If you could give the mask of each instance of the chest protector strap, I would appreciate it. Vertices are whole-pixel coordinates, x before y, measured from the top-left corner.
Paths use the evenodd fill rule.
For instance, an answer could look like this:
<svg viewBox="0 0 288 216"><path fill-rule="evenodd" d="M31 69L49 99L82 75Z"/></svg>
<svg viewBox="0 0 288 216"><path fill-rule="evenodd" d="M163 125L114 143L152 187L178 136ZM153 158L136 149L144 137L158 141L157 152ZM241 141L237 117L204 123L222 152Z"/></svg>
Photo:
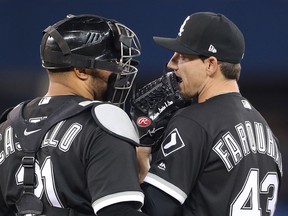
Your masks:
<svg viewBox="0 0 288 216"><path fill-rule="evenodd" d="M78 103L81 101L71 100L69 102L65 103L61 106L46 119L36 123L31 123L24 119L23 114L23 109L29 101L24 102L15 107L7 116L7 120L9 120L15 132L18 136L19 141L21 145L21 148L25 155L22 159L22 166L24 169L23 190L22 194L16 203L17 215L21 216L25 215L30 216L45 215L50 216L54 215L69 216L89 216L86 214L81 214L71 209L59 208L49 206L44 209L42 201L34 195L35 181L35 161L36 155L41 145L41 143L45 135L52 126L63 120L71 117L80 113L87 109L92 107L97 102L89 101L86 103ZM25 131L34 131L25 137Z"/></svg>

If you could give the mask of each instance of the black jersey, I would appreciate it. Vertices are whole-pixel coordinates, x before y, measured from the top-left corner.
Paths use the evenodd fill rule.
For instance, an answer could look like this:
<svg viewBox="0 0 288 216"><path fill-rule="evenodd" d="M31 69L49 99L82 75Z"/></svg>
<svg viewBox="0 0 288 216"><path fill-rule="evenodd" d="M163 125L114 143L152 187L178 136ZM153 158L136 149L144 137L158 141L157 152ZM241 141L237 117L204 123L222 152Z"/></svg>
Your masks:
<svg viewBox="0 0 288 216"><path fill-rule="evenodd" d="M135 146L128 141L112 134L100 128L92 116L91 109L88 109L76 115L58 122L50 128L41 142L41 145L36 155L36 164L35 168L36 186L34 193L46 205L61 208L67 208L74 209L78 212L85 214L93 215L102 208L115 203L124 202L133 202L139 209L143 203L144 196L139 185L137 172ZM23 134L16 134L8 120L0 125L0 216L15 215L11 212L15 211L15 203L19 198L23 190L23 168L21 164L22 159L25 154L21 149L21 136L29 136L38 130L25 130ZM32 122L40 122L44 119L49 119L49 116L64 104L71 100L82 101L88 101L86 99L75 96L57 96L51 97L37 98L27 104L22 114L27 121ZM111 124L121 124L121 122L111 122ZM61 119L61 110L59 113L59 119Z"/></svg>
<svg viewBox="0 0 288 216"><path fill-rule="evenodd" d="M214 97L204 102L187 107L178 111L171 120L166 130L165 135L156 159L144 181L151 184L169 194L182 204L180 216L238 216L242 215L249 216L270 216L274 214L282 173L282 161L278 141L264 119L250 103L238 93L230 93Z"/></svg>

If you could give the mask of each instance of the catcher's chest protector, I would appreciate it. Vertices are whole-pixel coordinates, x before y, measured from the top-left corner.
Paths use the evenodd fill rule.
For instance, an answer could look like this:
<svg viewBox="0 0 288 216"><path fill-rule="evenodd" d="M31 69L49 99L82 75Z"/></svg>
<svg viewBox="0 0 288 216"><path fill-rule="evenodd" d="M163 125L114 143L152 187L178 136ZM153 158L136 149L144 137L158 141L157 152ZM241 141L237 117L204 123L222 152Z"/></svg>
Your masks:
<svg viewBox="0 0 288 216"><path fill-rule="evenodd" d="M7 120L10 121L11 125L17 134L29 134L29 136L20 136L18 137L21 144L21 149L27 155L22 158L22 165L24 169L23 189L23 193L16 203L16 207L19 215L41 215L43 211L43 205L41 200L34 195L34 190L35 180L34 176L35 170L35 160L36 154L39 148L40 148L41 142L47 132L52 126L61 121L68 118L78 114L98 103L99 104L101 102L93 101L88 101L88 103L80 103L77 101L72 100L57 108L59 109L46 119L36 123L30 123L25 120L22 115L23 111L23 108L29 101L24 102L15 107L7 116ZM62 215L67 216L71 215L80 216L84 214L80 214L71 209L55 208L51 206L45 207L46 212L50 212L46 215Z"/></svg>

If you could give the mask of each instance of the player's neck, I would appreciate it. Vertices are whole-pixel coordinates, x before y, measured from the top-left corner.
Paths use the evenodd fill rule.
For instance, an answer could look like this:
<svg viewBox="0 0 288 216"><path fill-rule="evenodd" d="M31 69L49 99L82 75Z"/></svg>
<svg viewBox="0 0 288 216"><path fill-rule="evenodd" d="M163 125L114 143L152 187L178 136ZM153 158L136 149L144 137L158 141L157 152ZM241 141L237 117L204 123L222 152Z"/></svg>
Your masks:
<svg viewBox="0 0 288 216"><path fill-rule="evenodd" d="M216 96L223 94L225 94L235 92L240 92L239 87L236 80L225 80L221 82L210 83L199 95L198 100L199 104L200 103L204 102L209 99Z"/></svg>
<svg viewBox="0 0 288 216"><path fill-rule="evenodd" d="M63 83L51 82L49 85L49 87L47 92L45 96L49 96L66 95L76 95L89 99L93 100L93 97L89 94L88 90L87 93L84 88L83 90L83 86L77 86L76 84L72 86L70 85L64 85Z"/></svg>
<svg viewBox="0 0 288 216"><path fill-rule="evenodd" d="M75 78L75 77L74 73L66 72L68 73L49 73L49 85L48 90L46 96L68 95L76 95L89 99L93 100L93 96L91 91L85 82L84 82L80 79Z"/></svg>

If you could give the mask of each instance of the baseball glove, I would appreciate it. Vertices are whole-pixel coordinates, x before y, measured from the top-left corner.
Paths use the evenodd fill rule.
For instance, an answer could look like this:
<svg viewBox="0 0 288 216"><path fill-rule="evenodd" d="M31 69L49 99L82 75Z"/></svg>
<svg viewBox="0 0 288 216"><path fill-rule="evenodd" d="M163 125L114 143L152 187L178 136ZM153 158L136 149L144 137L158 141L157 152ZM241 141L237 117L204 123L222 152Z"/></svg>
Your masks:
<svg viewBox="0 0 288 216"><path fill-rule="evenodd" d="M137 128L139 133L140 143L141 146L147 146L155 148L162 140L163 133L168 123L174 112L190 103L182 98L179 93L177 78L173 72L168 72L161 77L147 84L135 92L132 98L131 103L131 107L130 112L132 120L135 124Z"/></svg>

